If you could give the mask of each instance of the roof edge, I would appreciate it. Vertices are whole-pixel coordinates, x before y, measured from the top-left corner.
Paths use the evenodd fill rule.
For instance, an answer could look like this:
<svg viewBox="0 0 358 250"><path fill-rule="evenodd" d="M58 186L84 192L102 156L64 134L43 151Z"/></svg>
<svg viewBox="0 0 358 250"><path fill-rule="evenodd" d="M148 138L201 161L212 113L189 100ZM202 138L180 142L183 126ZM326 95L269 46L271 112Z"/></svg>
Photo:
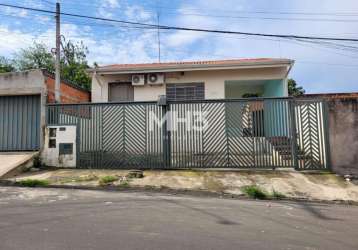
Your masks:
<svg viewBox="0 0 358 250"><path fill-rule="evenodd" d="M132 68L131 64L127 64L127 68L116 68L116 65L95 68L91 68L87 71L90 73L96 72L101 73L115 73L119 74L132 73L137 73L152 72L156 71L160 72L175 71L181 71L204 70L213 70L226 69L226 68L230 69L250 67L258 67L283 66L291 66L294 64L294 60L288 59L275 59L271 61L266 61L249 61L235 62L232 60L227 60L227 63L217 64L203 64L192 62L186 62L175 64L169 65L165 65L155 64L151 65L150 63L141 65L142 67L138 66L136 67L134 63ZM216 62L214 61L208 61L211 62Z"/></svg>

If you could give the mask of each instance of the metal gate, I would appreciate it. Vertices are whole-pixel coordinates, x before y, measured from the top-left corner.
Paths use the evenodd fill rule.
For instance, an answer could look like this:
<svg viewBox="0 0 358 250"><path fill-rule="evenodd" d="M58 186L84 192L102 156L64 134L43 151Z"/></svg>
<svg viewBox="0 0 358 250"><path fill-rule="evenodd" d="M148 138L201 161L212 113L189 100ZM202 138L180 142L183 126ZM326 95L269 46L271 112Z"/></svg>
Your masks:
<svg viewBox="0 0 358 250"><path fill-rule="evenodd" d="M40 144L40 95L33 95L31 96L0 96L0 151L30 151L39 150Z"/></svg>
<svg viewBox="0 0 358 250"><path fill-rule="evenodd" d="M170 101L162 106L154 102L110 103L103 103L64 105L52 104L48 106L48 125L77 125L77 167L82 168L194 168L271 168L324 169L328 168L327 135L324 102L320 101L297 100L289 98L263 98L257 99L222 100Z"/></svg>
<svg viewBox="0 0 358 250"><path fill-rule="evenodd" d="M304 170L327 169L329 156L328 138L327 111L326 103L318 100L297 100L295 103L296 127L298 151L297 152L297 164L296 168L300 170Z"/></svg>

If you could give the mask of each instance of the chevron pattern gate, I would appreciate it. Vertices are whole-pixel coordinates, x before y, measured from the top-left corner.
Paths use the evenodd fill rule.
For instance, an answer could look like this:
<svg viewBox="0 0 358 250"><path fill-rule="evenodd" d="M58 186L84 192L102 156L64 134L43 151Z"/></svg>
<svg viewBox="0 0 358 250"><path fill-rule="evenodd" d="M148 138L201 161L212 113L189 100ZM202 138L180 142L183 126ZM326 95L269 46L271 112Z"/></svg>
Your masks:
<svg viewBox="0 0 358 250"><path fill-rule="evenodd" d="M297 169L302 170L328 169L328 146L327 148L328 142L327 127L326 108L325 103L321 101L309 100L296 100L295 105L297 140L298 148Z"/></svg>
<svg viewBox="0 0 358 250"><path fill-rule="evenodd" d="M161 106L155 102L127 103L109 103L62 105L56 104L48 105L47 125L77 125L77 167L82 168L136 169L155 168L166 168L171 169L190 168L295 168L299 170L312 169L328 169L327 134L324 101L297 100L286 98L269 99L262 98L258 99L183 101L179 102L171 101Z"/></svg>

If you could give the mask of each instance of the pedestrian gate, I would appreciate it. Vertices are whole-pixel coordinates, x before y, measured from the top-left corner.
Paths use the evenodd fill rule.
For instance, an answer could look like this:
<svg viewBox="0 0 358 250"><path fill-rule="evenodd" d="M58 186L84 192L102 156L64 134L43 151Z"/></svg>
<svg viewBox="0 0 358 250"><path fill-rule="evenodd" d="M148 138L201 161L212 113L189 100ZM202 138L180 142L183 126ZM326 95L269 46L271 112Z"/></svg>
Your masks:
<svg viewBox="0 0 358 250"><path fill-rule="evenodd" d="M77 125L77 168L171 168L285 168L294 168L302 170L313 169L328 169L328 143L325 102L318 100L305 100L286 98L264 98L258 99L183 101L171 101L161 106L154 102L109 103L73 104L49 104L47 110L47 125Z"/></svg>

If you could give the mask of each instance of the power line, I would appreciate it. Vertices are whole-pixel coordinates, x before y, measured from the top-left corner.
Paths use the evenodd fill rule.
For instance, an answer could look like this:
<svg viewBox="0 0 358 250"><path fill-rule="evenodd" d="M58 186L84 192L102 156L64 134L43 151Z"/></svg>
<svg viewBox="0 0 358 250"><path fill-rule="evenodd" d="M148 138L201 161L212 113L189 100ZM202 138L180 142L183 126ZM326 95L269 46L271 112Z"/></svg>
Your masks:
<svg viewBox="0 0 358 250"><path fill-rule="evenodd" d="M317 16L358 16L358 12L316 12L294 11L247 11L243 10L241 11L237 10L217 9L206 9L206 11L211 11L215 13L221 12L225 13L230 13L251 14L264 14L285 15L298 15ZM170 7L166 6L155 6L146 4L145 6L149 8L155 9L160 8L160 9L177 10L177 8ZM204 10L201 8L195 8L191 7L189 8L185 7L184 10L198 11L202 12Z"/></svg>
<svg viewBox="0 0 358 250"><path fill-rule="evenodd" d="M358 38L348 38L326 37L307 36L289 35L274 34L262 33L257 33L236 31L224 30L208 29L194 28L174 26L158 25L145 23L120 20L108 18L97 17L85 15L73 14L64 12L60 12L61 15L97 20L113 22L122 23L133 25L139 25L144 27L156 29L171 30L191 31L195 32L216 33L227 34L242 35L251 36L272 37L288 39L295 39L316 40L339 41L358 42ZM55 12L53 11L35 8L26 7L14 5L6 4L0 4L0 6L10 7L14 8L40 12L47 13L55 14Z"/></svg>
<svg viewBox="0 0 358 250"><path fill-rule="evenodd" d="M321 18L310 18L288 17L271 17L249 16L245 16L214 14L203 13L202 10L197 10L201 12L195 12L178 11L177 9L171 8L158 7L157 9L167 9L171 10L172 9L177 11L161 11L161 14L173 15L184 16L189 16L212 17L216 18L245 19L267 20L280 21L284 20L291 21L307 21L330 22L344 22L342 23L350 22L354 23L358 21L357 19L343 19ZM286 14L286 15L290 13L294 15L298 15L307 14L310 16L316 16L312 14L320 15L317 13L313 13L291 12L263 12L257 11L253 12L247 11L239 11L235 13L248 14L277 14L279 15ZM354 14L353 13L347 14L342 14L336 13L336 15L332 14L321 14L321 16L326 16L330 15L337 16L350 17L354 17L358 16L358 13ZM85 3L87 4L81 3L80 5L85 6L97 7L100 8L104 6L100 5L92 4ZM156 15L156 11L151 11L143 10L143 12L154 15ZM154 7L148 6L148 8L154 9ZM184 9L187 10L192 10L190 9ZM77 2L76 5L78 6Z"/></svg>
<svg viewBox="0 0 358 250"><path fill-rule="evenodd" d="M340 16L344 17L353 16L358 16L358 12L316 12L294 11L262 11L230 10L225 9L195 8L192 7L188 8L186 7L182 10L189 11L199 11L201 14L204 11L216 13L220 12L224 13L247 14L282 15L294 15L317 16ZM156 12L158 9L165 10L173 10L177 11L179 9L177 8L161 5L157 5L142 3L144 7L152 9ZM66 5L78 6L80 5L88 7L102 7L104 5L87 2L82 2L78 3L76 2L70 1L65 3L61 3L65 6ZM182 13L181 11L177 14Z"/></svg>

